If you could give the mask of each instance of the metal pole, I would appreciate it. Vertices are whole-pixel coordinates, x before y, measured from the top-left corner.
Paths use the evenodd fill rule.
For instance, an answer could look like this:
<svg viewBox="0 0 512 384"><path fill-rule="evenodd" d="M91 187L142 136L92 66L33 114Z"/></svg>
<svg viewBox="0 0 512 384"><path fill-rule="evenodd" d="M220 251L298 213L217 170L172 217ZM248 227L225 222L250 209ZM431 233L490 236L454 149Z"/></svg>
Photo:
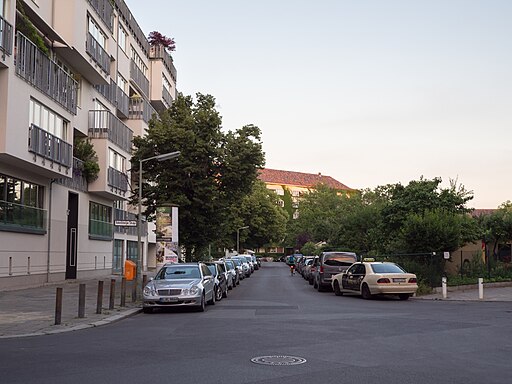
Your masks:
<svg viewBox="0 0 512 384"><path fill-rule="evenodd" d="M121 307L125 307L126 305L126 278L124 277L122 277L121 286L121 301L120 305Z"/></svg>
<svg viewBox="0 0 512 384"><path fill-rule="evenodd" d="M115 291L115 287L116 281L115 279L111 279L110 291L109 310L113 310L114 309Z"/></svg>
<svg viewBox="0 0 512 384"><path fill-rule="evenodd" d="M62 303L63 289L62 287L58 287L57 289L56 287L56 298L55 317L55 325L60 325L61 323L62 309Z"/></svg>
<svg viewBox="0 0 512 384"><path fill-rule="evenodd" d="M102 306L103 292L103 288L104 282L101 280L98 281L97 299L97 303L96 314L101 314L102 312Z"/></svg>
<svg viewBox="0 0 512 384"><path fill-rule="evenodd" d="M237 254L239 254L239 233L240 229L237 229Z"/></svg>
<svg viewBox="0 0 512 384"><path fill-rule="evenodd" d="M141 287L142 263L142 244L141 240L142 234L142 221L141 217L142 207L142 163L143 165L142 158L139 162L139 182L138 205L137 225L138 245L138 256L137 254L138 259L136 271L136 279L135 284L136 288L135 293L137 295L140 285Z"/></svg>
<svg viewBox="0 0 512 384"><path fill-rule="evenodd" d="M78 318L84 318L85 316L85 299L86 289L86 285L82 283L83 284L79 284L79 295L78 314Z"/></svg>

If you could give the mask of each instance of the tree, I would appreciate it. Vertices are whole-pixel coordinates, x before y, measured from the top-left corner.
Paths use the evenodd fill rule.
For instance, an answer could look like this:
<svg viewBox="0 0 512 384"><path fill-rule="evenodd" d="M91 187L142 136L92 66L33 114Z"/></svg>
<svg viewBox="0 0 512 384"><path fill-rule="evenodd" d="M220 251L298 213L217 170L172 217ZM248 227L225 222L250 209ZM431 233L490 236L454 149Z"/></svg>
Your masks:
<svg viewBox="0 0 512 384"><path fill-rule="evenodd" d="M211 243L225 237L234 202L239 201L250 192L257 176L257 170L264 166L264 158L259 128L249 125L232 132L223 133L221 129L221 118L215 107L215 97L197 93L195 103L192 97L179 94L172 106L160 115L160 120L152 119L146 136L134 138L135 153L132 159L132 168L136 169L139 159L175 151L181 151L181 156L170 162L147 161L144 165L144 176L143 195L146 215L152 218L157 205L171 204L179 206L180 245L184 246L187 260L200 256L205 248ZM132 196L136 202L138 190Z"/></svg>
<svg viewBox="0 0 512 384"><path fill-rule="evenodd" d="M173 38L169 38L157 31L151 31L148 37L148 41L151 46L155 46L160 45L164 47L167 51L172 52L170 51L175 51L176 47L175 42Z"/></svg>
<svg viewBox="0 0 512 384"><path fill-rule="evenodd" d="M481 231L481 239L487 244L491 244L492 248L492 254L496 260L499 245L508 241L512 240L512 203L508 201L499 206L497 210L489 214L482 215L476 218Z"/></svg>

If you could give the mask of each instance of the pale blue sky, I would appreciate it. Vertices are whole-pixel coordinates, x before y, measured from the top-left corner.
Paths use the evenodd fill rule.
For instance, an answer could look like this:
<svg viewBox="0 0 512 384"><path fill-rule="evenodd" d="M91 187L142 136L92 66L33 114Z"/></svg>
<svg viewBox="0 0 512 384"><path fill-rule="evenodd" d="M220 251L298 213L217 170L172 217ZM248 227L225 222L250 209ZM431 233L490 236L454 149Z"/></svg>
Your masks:
<svg viewBox="0 0 512 384"><path fill-rule="evenodd" d="M445 182L456 178L476 195L470 206L477 208L494 208L512 197L512 1L508 0L233 0L125 0L146 35L155 30L175 39L177 48L173 55L178 74L178 90L189 96L199 92L215 96L225 129L233 130L250 123L259 126L263 133L263 143L268 168L329 175L352 188L373 188L380 185L440 176Z"/></svg>

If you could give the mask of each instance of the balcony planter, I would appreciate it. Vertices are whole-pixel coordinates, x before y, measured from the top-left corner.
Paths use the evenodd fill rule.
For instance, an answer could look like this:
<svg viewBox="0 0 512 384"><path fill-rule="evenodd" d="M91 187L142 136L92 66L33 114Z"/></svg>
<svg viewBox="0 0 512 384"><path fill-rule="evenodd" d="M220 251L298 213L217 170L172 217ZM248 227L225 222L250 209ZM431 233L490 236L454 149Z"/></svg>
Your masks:
<svg viewBox="0 0 512 384"><path fill-rule="evenodd" d="M75 139L74 142L73 152L73 156L83 161L83 168L81 171L86 179L87 183L91 183L97 179L100 170L98 162L98 158L96 153L92 144L89 140L85 139Z"/></svg>
<svg viewBox="0 0 512 384"><path fill-rule="evenodd" d="M20 0L17 0L16 7L18 11L16 23L16 29L24 35L37 46L37 48L41 51L47 56L49 57L50 51L41 35L26 15L23 4Z"/></svg>

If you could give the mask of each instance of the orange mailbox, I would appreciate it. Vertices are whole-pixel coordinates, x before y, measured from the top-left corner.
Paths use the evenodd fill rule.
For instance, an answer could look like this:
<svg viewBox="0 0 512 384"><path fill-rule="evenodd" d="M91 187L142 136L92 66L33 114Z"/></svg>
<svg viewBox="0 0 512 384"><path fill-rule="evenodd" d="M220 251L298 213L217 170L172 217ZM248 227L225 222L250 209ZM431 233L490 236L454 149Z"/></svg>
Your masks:
<svg viewBox="0 0 512 384"><path fill-rule="evenodd" d="M135 279L136 273L136 265L133 261L127 260L125 262L125 271L124 275L126 279L126 280L131 281Z"/></svg>

